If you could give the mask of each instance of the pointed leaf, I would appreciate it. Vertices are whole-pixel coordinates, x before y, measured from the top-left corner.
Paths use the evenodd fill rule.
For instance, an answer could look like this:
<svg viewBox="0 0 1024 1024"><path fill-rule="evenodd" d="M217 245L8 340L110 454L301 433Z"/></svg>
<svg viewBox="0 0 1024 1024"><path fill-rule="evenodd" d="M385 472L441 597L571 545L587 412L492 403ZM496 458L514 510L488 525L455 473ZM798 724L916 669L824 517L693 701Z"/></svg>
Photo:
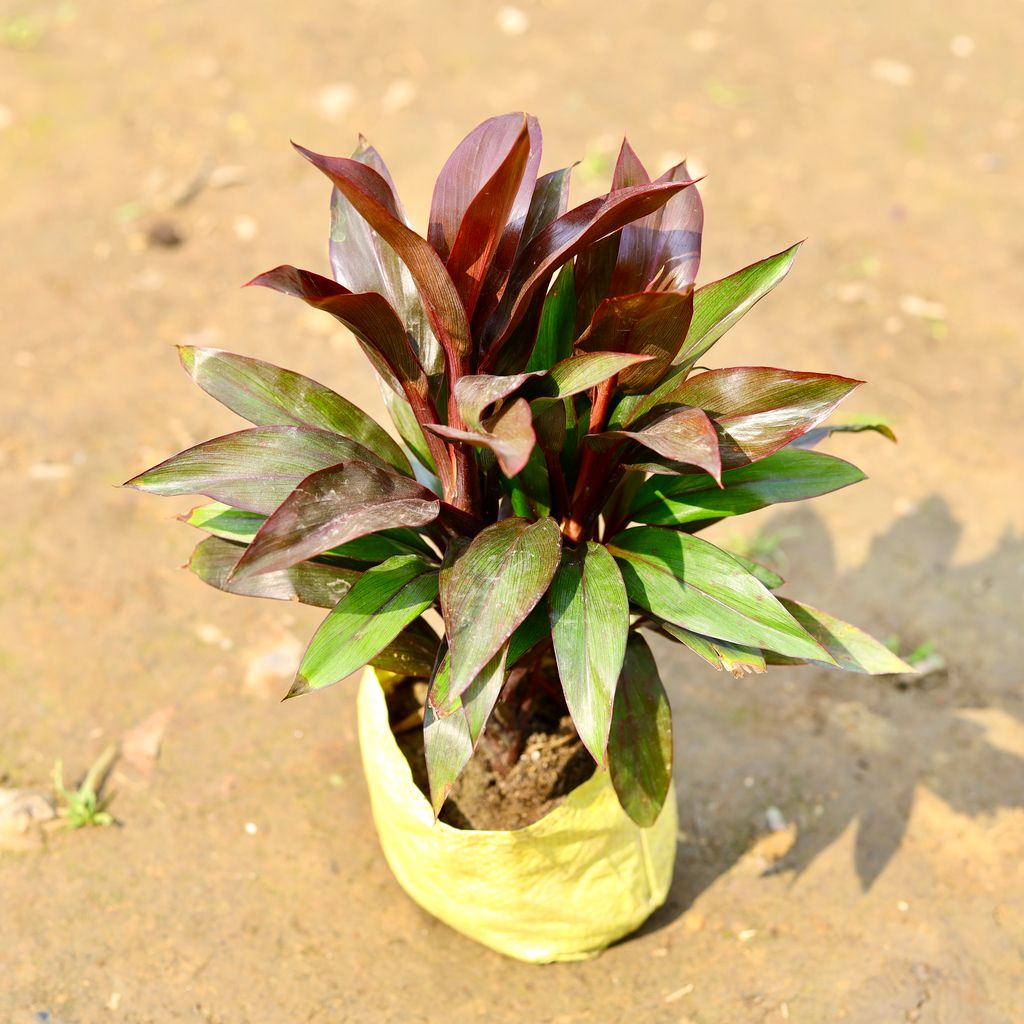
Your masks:
<svg viewBox="0 0 1024 1024"><path fill-rule="evenodd" d="M692 286L681 292L646 292L620 296L606 300L598 306L591 324L575 345L580 352L620 352L650 355L650 360L623 371L617 380L620 390L627 393L647 391L660 379L683 343L692 311Z"/></svg>
<svg viewBox="0 0 1024 1024"><path fill-rule="evenodd" d="M375 454L354 441L326 431L301 427L261 427L241 431L210 440L178 454L126 482L125 486L166 496L201 494L244 510L270 515L304 478L319 470L355 459L382 467L386 465Z"/></svg>
<svg viewBox="0 0 1024 1024"><path fill-rule="evenodd" d="M527 389L531 397L535 394L540 394L540 401L565 398L586 391L631 368L650 361L652 356L625 352L602 351L590 353L578 353L558 362L543 376L532 382Z"/></svg>
<svg viewBox="0 0 1024 1024"><path fill-rule="evenodd" d="M525 468L536 443L536 435L533 428L530 404L524 399L519 399L505 405L499 412L484 423L480 431L466 431L436 424L426 424L425 428L432 433L449 440L489 449L493 452L503 473L509 477L515 476Z"/></svg>
<svg viewBox="0 0 1024 1024"><path fill-rule="evenodd" d="M801 372L765 367L738 367L705 372L690 378L674 390L670 402L702 408L715 423L718 430L723 469L733 469L764 458L788 444L819 423L863 381L833 375Z"/></svg>
<svg viewBox="0 0 1024 1024"><path fill-rule="evenodd" d="M502 376L486 374L468 375L461 377L456 383L454 391L457 404L464 422L469 429L475 431L482 429L481 422L484 411L490 406L514 393L537 372Z"/></svg>
<svg viewBox="0 0 1024 1024"><path fill-rule="evenodd" d="M673 197L659 210L627 225L623 228L609 294L620 295L652 289L660 291L682 291L693 284L699 266L704 215L700 195L696 185L684 189ZM684 161L664 173L658 181L692 181Z"/></svg>
<svg viewBox="0 0 1024 1024"><path fill-rule="evenodd" d="M390 435L363 411L330 389L307 377L262 361L215 349L183 345L178 347L182 365L199 387L236 413L258 426L289 425L306 426L333 431L358 442L373 451L402 474L413 474L408 459Z"/></svg>
<svg viewBox="0 0 1024 1024"><path fill-rule="evenodd" d="M421 536L411 530L399 529L379 532L347 543L324 552L324 556L358 562L378 563L397 554L418 554L434 558L434 552ZM219 502L195 507L187 516L177 517L190 525L218 537L244 544L249 544L268 517L234 508Z"/></svg>
<svg viewBox="0 0 1024 1024"><path fill-rule="evenodd" d="M774 590L784 585L785 580L775 572L760 564L742 555L731 551L726 552L741 565L748 572L770 590Z"/></svg>
<svg viewBox="0 0 1024 1024"><path fill-rule="evenodd" d="M694 298L694 311L685 343L677 359L678 363L691 366L754 305L784 279L791 267L802 243L798 243L785 250L751 265L723 279L707 284L696 291Z"/></svg>
<svg viewBox="0 0 1024 1024"><path fill-rule="evenodd" d="M888 420L884 417L865 415L859 415L850 418L849 422L841 424L826 424L809 431L795 441L794 445L803 448L811 448L835 433L857 433L867 431L877 432L891 441L897 444L897 438Z"/></svg>
<svg viewBox="0 0 1024 1024"><path fill-rule="evenodd" d="M698 467L720 482L722 476L718 437L712 422L701 409L685 407L659 417L638 430L610 430L590 437L633 440L671 461Z"/></svg>
<svg viewBox="0 0 1024 1024"><path fill-rule="evenodd" d="M725 670L737 678L741 678L748 673L760 674L766 672L766 664L764 655L759 649L730 643L726 641L705 637L669 623L662 623L661 628L669 636L683 644L718 670Z"/></svg>
<svg viewBox="0 0 1024 1024"><path fill-rule="evenodd" d="M457 695L463 691L542 598L559 564L561 533L553 520L548 518L532 523L524 519L510 518L486 527L455 560L441 585L441 601L452 657L452 691Z"/></svg>
<svg viewBox="0 0 1024 1024"><path fill-rule="evenodd" d="M423 526L437 518L441 504L435 495L414 481L356 460L312 473L301 482L260 528L235 571L235 577L240 579L285 568L339 546L385 529Z"/></svg>
<svg viewBox="0 0 1024 1024"><path fill-rule="evenodd" d="M287 696L291 697L331 685L361 668L392 642L404 629L437 599L438 569L417 556L396 556L379 565L366 570L318 628L303 657L296 679Z"/></svg>
<svg viewBox="0 0 1024 1024"><path fill-rule="evenodd" d="M297 150L332 181L336 187L406 265L419 291L428 320L437 338L453 362L467 355L472 347L468 323L458 293L441 260L428 242L405 225L386 181L373 169L354 160L317 154L297 145Z"/></svg>
<svg viewBox="0 0 1024 1024"><path fill-rule="evenodd" d="M534 149L525 114L513 114L483 122L456 150L438 178L434 194L435 202L440 199L439 222L431 215L431 242L445 260L448 271L461 297L467 315L471 319L491 263L501 244L507 261L512 259L525 218L534 181L526 180L528 164L533 162L533 180L540 157L539 146ZM448 239L443 219L446 215L456 218L454 240L446 257ZM517 227L509 224L517 200L520 204ZM539 140L539 128L534 118L534 128Z"/></svg>
<svg viewBox="0 0 1024 1024"><path fill-rule="evenodd" d="M793 616L821 645L831 656L837 665L844 670L877 675L911 673L916 670L877 640L858 628L817 609L790 599L782 598L781 602Z"/></svg>
<svg viewBox="0 0 1024 1024"><path fill-rule="evenodd" d="M670 478L653 476L639 488L629 515L633 521L658 525L677 525L739 515L779 503L803 500L829 493L865 479L865 475L853 465L833 456L787 448L749 465L726 471L722 476L722 488L711 487L699 476Z"/></svg>
<svg viewBox="0 0 1024 1024"><path fill-rule="evenodd" d="M559 675L569 711L582 741L599 765L605 763L615 688L624 658L629 627L629 604L623 580L614 560L603 545L589 542L575 549L563 549L561 563L548 592L551 632Z"/></svg>
<svg viewBox="0 0 1024 1024"><path fill-rule="evenodd" d="M658 818L671 786L673 753L671 709L654 658L645 639L634 631L629 637L624 663L617 688L608 746L610 777L621 806L635 823L644 828L653 826Z"/></svg>
<svg viewBox="0 0 1024 1024"><path fill-rule="evenodd" d="M334 276L338 283L356 293L377 292L384 296L395 311L410 336L418 361L431 377L443 370L440 348L428 322L419 293L408 270L394 250L370 225L338 188L333 187L331 199L330 257ZM383 178L390 192L390 199L401 221L407 223L390 174L378 152L361 137L352 159L368 166Z"/></svg>
<svg viewBox="0 0 1024 1024"><path fill-rule="evenodd" d="M374 292L354 293L341 285L313 272L283 265L254 278L248 285L262 286L301 299L312 307L328 312L352 331L382 377L398 383L401 389L425 397L428 385L426 374L410 342L406 329L394 309L384 297Z"/></svg>
<svg viewBox="0 0 1024 1024"><path fill-rule="evenodd" d="M525 313L537 289L543 286L552 273L592 242L616 230L630 221L654 211L688 183L662 183L623 189L595 199L558 218L536 236L517 260L495 317L489 324L485 339L492 354L500 349L505 339Z"/></svg>
<svg viewBox="0 0 1024 1024"><path fill-rule="evenodd" d="M474 747L465 715L461 713L453 713L439 718L429 703L424 707L424 750L431 804L436 819L453 787L473 754Z"/></svg>
<svg viewBox="0 0 1024 1024"><path fill-rule="evenodd" d="M703 635L753 647L768 647L793 656L820 659L825 652L767 589L732 556L697 537L675 531L649 527L637 527L618 534L607 547L618 561L631 602L660 618Z"/></svg>
<svg viewBox="0 0 1024 1024"><path fill-rule="evenodd" d="M531 193L527 212L515 250L510 254L503 243L493 261L474 315L474 328L482 328L494 313L507 283L510 272L524 250L537 234L558 217L564 214L567 208L571 168L564 168L547 174L537 179ZM524 186L535 174L535 168L528 166L523 182ZM514 230L518 215L514 209L508 227ZM536 145L539 151L540 140L538 127ZM532 135L534 119L530 117Z"/></svg>
<svg viewBox="0 0 1024 1024"><path fill-rule="evenodd" d="M190 571L211 586L229 593L243 596L298 601L305 604L327 608L333 608L361 575L356 570L318 562L304 562L285 570L246 580L232 580L230 576L245 548L218 537L209 537L197 545L188 564Z"/></svg>
<svg viewBox="0 0 1024 1024"><path fill-rule="evenodd" d="M439 493L440 487L434 488L433 484L437 479L437 469L434 459L415 414L407 400L382 382L380 390L390 416L400 437L423 469L427 470L434 479L429 481L420 475L416 478Z"/></svg>

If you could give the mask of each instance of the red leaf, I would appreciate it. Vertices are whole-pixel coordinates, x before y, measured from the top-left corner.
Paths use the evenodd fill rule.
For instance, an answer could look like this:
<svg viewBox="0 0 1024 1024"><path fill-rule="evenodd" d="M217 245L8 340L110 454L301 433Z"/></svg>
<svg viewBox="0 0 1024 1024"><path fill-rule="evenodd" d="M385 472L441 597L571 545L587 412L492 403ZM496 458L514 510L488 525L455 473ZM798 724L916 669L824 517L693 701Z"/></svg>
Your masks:
<svg viewBox="0 0 1024 1024"><path fill-rule="evenodd" d="M360 461L355 460L313 473L302 480L285 500L261 526L233 572L233 578L240 579L284 569L355 539L386 529L423 526L437 518L441 505L434 494L416 482Z"/></svg>
<svg viewBox="0 0 1024 1024"><path fill-rule="evenodd" d="M684 342L692 313L692 286L683 292L644 292L608 299L600 304L589 327L577 343L577 349L584 352L609 351L650 355L650 360L623 370L618 379L618 387L627 393L648 390L661 377Z"/></svg>
<svg viewBox="0 0 1024 1024"><path fill-rule="evenodd" d="M718 427L723 469L732 469L761 459L780 449L819 423L863 381L832 375L793 371L764 367L739 367L707 371L689 379L673 392L671 402L702 408Z"/></svg>
<svg viewBox="0 0 1024 1024"><path fill-rule="evenodd" d="M428 242L403 223L395 199L386 181L375 170L356 160L321 155L296 145L297 150L328 177L345 197L406 265L419 290L427 317L451 364L456 366L471 349L469 326L457 291L439 257Z"/></svg>
<svg viewBox="0 0 1024 1024"><path fill-rule="evenodd" d="M471 318L492 260L500 244L516 244L522 225L521 219L518 230L509 230L508 220L522 184L531 154L531 140L524 117L518 135L497 168L471 201L462 218L446 267L461 297L467 317ZM510 242L506 243L506 235L511 235ZM524 207L522 218L527 214Z"/></svg>
<svg viewBox="0 0 1024 1024"><path fill-rule="evenodd" d="M426 429L446 439L489 449L495 454L502 472L509 477L515 476L524 469L536 443L536 435L533 427L531 405L523 398L506 405L494 416L483 423L481 431L467 431L436 424L427 424Z"/></svg>
<svg viewBox="0 0 1024 1024"><path fill-rule="evenodd" d="M654 184L625 189L594 199L558 218L536 236L517 260L501 303L486 332L489 361L493 362L493 357L524 314L535 293L547 280L550 274L592 242L636 219L655 211L688 184L673 182Z"/></svg>
<svg viewBox="0 0 1024 1024"><path fill-rule="evenodd" d="M696 466L707 471L721 486L721 474L722 468L718 437L714 425L702 409L694 408L684 408L666 414L639 430L611 430L595 436L601 437L627 439L636 441L672 462Z"/></svg>

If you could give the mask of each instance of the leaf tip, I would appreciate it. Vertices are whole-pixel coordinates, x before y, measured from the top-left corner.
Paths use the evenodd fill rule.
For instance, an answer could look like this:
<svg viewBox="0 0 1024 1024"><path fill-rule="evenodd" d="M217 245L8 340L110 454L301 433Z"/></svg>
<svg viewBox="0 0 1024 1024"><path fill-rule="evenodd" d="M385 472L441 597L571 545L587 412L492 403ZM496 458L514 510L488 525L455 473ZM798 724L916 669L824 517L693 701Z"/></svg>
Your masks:
<svg viewBox="0 0 1024 1024"><path fill-rule="evenodd" d="M306 678L299 674L296 677L289 690L283 698L281 702L309 693L313 689Z"/></svg>

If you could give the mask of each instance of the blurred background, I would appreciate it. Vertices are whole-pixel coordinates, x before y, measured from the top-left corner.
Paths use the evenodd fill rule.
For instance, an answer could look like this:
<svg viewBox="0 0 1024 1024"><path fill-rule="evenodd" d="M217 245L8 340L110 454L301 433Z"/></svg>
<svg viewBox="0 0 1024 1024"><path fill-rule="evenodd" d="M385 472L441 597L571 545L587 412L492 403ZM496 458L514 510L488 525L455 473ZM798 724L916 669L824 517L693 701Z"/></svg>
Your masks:
<svg viewBox="0 0 1024 1024"><path fill-rule="evenodd" d="M4 337L0 413L0 787L46 791L57 758L73 781L112 743L124 753L113 775L115 827L42 835L0 817L0 1017L13 1022L543 1021L560 1022L1004 1022L1024 1020L1024 719L1022 681L1024 354L1020 345L1024 6L959 0L633 3L348 2L0 1L0 298ZM623 133L656 173L685 155L705 178L704 282L808 237L791 277L713 350L717 365L766 364L867 378L845 411L888 415L901 441L839 434L827 446L870 474L857 488L718 528L722 541L771 561L806 599L928 659L918 680L864 679L799 668L734 681L667 647L660 652L674 705L681 826L677 878L669 903L642 932L593 963L540 969L499 959L424 915L398 890L378 852L358 762L351 685L279 705L319 612L228 597L179 570L197 536L172 516L189 508L113 488L171 452L239 425L180 372L174 343L207 344L272 360L326 382L374 414L384 415L372 374L351 339L329 319L243 281L284 261L325 273L329 186L288 144L346 156L363 131L387 159L411 219L423 231L434 176L451 148L480 119L512 108L539 114L545 132L545 171L575 160L574 203L604 191Z"/></svg>

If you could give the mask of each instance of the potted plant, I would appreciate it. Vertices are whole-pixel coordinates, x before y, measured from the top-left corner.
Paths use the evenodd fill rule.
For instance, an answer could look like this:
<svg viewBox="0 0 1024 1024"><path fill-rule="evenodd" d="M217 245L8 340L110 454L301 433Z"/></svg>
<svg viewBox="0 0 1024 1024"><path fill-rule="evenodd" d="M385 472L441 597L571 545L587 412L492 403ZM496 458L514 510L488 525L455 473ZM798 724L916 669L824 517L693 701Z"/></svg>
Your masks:
<svg viewBox="0 0 1024 1024"><path fill-rule="evenodd" d="M401 444L352 403L303 375L226 351L183 346L182 364L200 387L254 425L181 452L129 481L128 486L163 495L203 494L214 501L191 511L186 522L206 532L189 565L202 580L230 593L300 601L332 609L309 643L288 698L333 685L367 665L357 702L363 758L381 844L397 878L415 900L455 927L504 953L535 961L585 958L636 927L666 898L677 844L670 711L645 631L675 641L716 667L738 674L810 662L875 674L905 671L906 664L859 629L775 592L779 576L698 536L710 524L776 503L815 497L864 479L855 466L811 447L834 428L819 426L860 381L830 374L754 366L704 370L697 365L728 329L787 274L798 245L695 290L704 212L684 162L653 181L627 142L622 145L609 193L566 212L569 168L538 176L542 139L536 118L516 113L490 119L473 130L448 158L435 184L426 239L408 227L388 169L365 141L348 160L298 150L332 181L330 253L334 279L283 265L250 282L289 294L335 317L352 332L376 371Z"/></svg>

